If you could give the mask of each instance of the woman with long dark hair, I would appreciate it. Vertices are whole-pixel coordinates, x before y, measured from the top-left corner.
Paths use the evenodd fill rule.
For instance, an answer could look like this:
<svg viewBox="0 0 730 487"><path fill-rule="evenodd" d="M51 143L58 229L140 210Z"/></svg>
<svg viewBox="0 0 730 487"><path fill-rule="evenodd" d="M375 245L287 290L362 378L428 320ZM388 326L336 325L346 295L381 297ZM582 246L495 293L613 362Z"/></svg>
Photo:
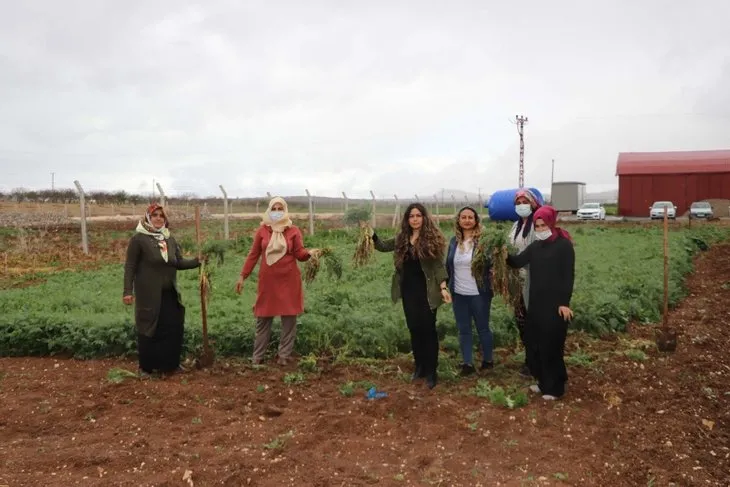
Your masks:
<svg viewBox="0 0 730 487"><path fill-rule="evenodd" d="M489 326L492 296L493 296L490 277L491 265L488 261L485 266L480 285L472 274L472 263L482 230L479 214L473 207L465 206L457 214L455 226L455 234L450 241L447 255L446 264L449 280L449 289L452 295L454 315L459 335L459 343L463 360L461 368L461 376L473 374L476 370L473 364L473 343L472 320L475 324L482 350L481 370L493 368L493 337Z"/></svg>
<svg viewBox="0 0 730 487"><path fill-rule="evenodd" d="M573 317L573 313L570 307L574 283L575 254L571 237L566 231L556 226L557 216L556 210L550 206L543 206L533 214L536 240L518 255L508 255L507 264L515 268L523 268L529 265L530 286L529 303L525 332L526 336L528 363L532 375L539 382L529 388L533 391L543 393L543 399L552 400L559 398L564 394L566 382L568 378L563 356L568 324Z"/></svg>
<svg viewBox="0 0 730 487"><path fill-rule="evenodd" d="M437 374L439 345L436 327L436 317L437 309L443 302L451 303L451 296L447 286L447 273L443 262L446 244L444 236L437 224L431 219L425 207L419 203L412 203L405 210L400 229L395 238L386 240L380 240L375 232L373 238L376 249L381 252L394 252L394 272L391 283L391 297L394 303L401 298L407 326L409 330L415 365L412 379L425 378L428 387L433 388L437 383Z"/></svg>

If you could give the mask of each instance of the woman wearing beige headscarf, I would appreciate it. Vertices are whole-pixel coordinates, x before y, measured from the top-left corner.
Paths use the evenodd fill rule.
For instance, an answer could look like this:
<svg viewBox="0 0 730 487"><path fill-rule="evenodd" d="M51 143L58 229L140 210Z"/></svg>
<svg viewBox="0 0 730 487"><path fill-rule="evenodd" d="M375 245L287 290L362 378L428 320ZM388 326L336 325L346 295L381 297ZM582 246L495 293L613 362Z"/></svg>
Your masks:
<svg viewBox="0 0 730 487"><path fill-rule="evenodd" d="M281 317L281 335L278 356L278 363L285 366L290 359L294 346L297 316L303 312L304 301L301 274L296 261L306 261L313 255L320 253L319 249L308 250L304 247L301 231L294 225L289 217L287 204L283 198L275 197L270 201L267 209L263 216L261 225L255 234L254 241L236 284L236 292L240 294L243 288L243 284L255 268L257 261L261 260L258 277L257 295L254 310L256 325L254 348L252 360L254 364L262 363L270 338L273 319L276 315Z"/></svg>

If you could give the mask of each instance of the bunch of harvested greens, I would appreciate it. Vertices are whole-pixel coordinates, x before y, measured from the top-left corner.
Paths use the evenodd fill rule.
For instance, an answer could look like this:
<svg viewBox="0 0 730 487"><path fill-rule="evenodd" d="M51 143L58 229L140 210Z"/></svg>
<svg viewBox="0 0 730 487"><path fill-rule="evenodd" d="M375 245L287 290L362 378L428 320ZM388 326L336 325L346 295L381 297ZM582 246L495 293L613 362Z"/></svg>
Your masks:
<svg viewBox="0 0 730 487"><path fill-rule="evenodd" d="M201 251L200 282L201 296L205 297L206 302L209 302L212 288L212 278L217 267L224 263L225 254L230 244L225 241L208 241L202 246Z"/></svg>
<svg viewBox="0 0 730 487"><path fill-rule="evenodd" d="M230 246L230 242L226 241L216 240L206 242L203 246L202 251L203 256L208 260L212 257L214 257L219 265L223 264L226 251L227 251Z"/></svg>
<svg viewBox="0 0 730 487"><path fill-rule="evenodd" d="M212 270L209 264L209 259L210 255L216 255L220 264L223 260L223 256L225 249L220 245L214 245L212 242L208 247L208 254L203 252L204 248L201 244L202 237L201 230L201 223L200 208L196 206L195 214L196 237L198 248L198 258L201 263L199 277L199 284L201 304L201 309L203 340L203 346L201 352L195 361L198 368L202 368L212 366L215 360L215 353L209 343L208 337L207 316L207 306L209 299L211 288L211 280Z"/></svg>
<svg viewBox="0 0 730 487"><path fill-rule="evenodd" d="M356 248L353 258L354 267L361 267L369 263L372 258L374 250L374 243L372 237L372 230L369 224L360 222L360 231Z"/></svg>
<svg viewBox="0 0 730 487"><path fill-rule="evenodd" d="M516 252L515 248L509 244L506 229L499 225L485 227L476 249L472 263L472 273L479 286L483 285L484 270L490 262L492 266L491 279L492 291L502 296L506 303L514 310L519 304L522 296L522 288L519 276L519 271L508 266L506 261L508 252Z"/></svg>
<svg viewBox="0 0 730 487"><path fill-rule="evenodd" d="M310 259L306 261L303 276L306 283L308 284L314 281L318 273L323 260L326 272L327 271L328 276L340 279L342 275L343 264L341 259L334 252L331 248L323 248L320 255L313 255Z"/></svg>

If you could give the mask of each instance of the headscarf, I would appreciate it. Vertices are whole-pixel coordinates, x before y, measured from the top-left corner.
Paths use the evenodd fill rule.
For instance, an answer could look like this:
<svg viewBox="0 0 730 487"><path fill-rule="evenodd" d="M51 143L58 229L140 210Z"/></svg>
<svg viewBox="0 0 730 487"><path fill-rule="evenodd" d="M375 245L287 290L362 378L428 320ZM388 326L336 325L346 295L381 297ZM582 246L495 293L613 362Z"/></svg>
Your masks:
<svg viewBox="0 0 730 487"><path fill-rule="evenodd" d="M567 239L568 241L572 242L572 238L566 230L556 226L557 220L557 211L551 206L546 205L539 208L534 214L535 221L541 219L548 227L551 230L552 234L546 241L552 242L560 236Z"/></svg>
<svg viewBox="0 0 730 487"><path fill-rule="evenodd" d="M273 232L265 251L266 261L269 266L273 265L287 253L288 248L286 240L283 233L286 229L292 226L292 222L289 216L287 202L282 198L277 196L271 199L269 203L266 211L262 216L262 221L261 225L270 227ZM270 215L272 208L277 203L283 204L284 214L282 218L275 222L271 220Z"/></svg>
<svg viewBox="0 0 730 487"><path fill-rule="evenodd" d="M515 203L521 196L527 199L532 209L532 213L525 219L519 218L517 224L515 232L515 237L522 231L523 238L527 238L531 229L532 230L535 211L541 207L541 206L535 194L530 189L524 188L517 191L514 200Z"/></svg>
<svg viewBox="0 0 730 487"><path fill-rule="evenodd" d="M152 203L146 210L144 217L137 223L136 231L139 233L150 236L156 239L162 256L166 263L168 260L168 249L166 239L170 238L169 225L169 220L163 207L156 203ZM150 215L159 209L164 219L164 225L159 229L155 228L152 224Z"/></svg>

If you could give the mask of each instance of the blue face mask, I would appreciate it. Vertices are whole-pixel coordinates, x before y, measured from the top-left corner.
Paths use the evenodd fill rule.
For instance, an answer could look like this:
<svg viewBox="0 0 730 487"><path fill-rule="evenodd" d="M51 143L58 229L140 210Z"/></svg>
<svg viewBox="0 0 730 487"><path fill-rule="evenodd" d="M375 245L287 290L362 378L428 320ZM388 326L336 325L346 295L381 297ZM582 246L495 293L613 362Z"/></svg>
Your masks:
<svg viewBox="0 0 730 487"><path fill-rule="evenodd" d="M272 221L276 222L282 219L284 215L284 211L271 211L270 210L269 215Z"/></svg>

